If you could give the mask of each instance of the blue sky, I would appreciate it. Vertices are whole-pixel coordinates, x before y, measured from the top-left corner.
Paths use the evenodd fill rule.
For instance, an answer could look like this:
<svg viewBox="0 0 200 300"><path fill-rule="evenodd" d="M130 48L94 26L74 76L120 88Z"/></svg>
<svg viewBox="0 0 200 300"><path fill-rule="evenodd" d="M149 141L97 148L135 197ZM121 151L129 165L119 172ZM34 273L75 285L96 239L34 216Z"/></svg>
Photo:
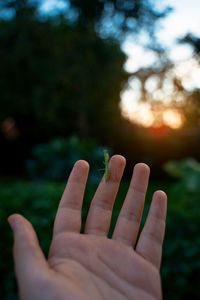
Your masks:
<svg viewBox="0 0 200 300"><path fill-rule="evenodd" d="M165 20L161 21L161 28L157 35L162 43L169 45L173 43L175 38L185 34L190 31L196 35L200 35L200 0L164 0L163 2L172 7L174 10Z"/></svg>
<svg viewBox="0 0 200 300"><path fill-rule="evenodd" d="M165 48L169 56L174 62L178 62L189 58L192 53L192 49L187 45L181 45L177 43L177 39L182 37L189 32L197 36L200 36L200 0L180 0L162 0L162 6L169 6L173 8L173 10L166 18L161 20L157 25L157 31L156 35L158 40ZM139 67L151 65L155 60L156 58L153 52L144 50L140 45L134 42L133 38L129 37L122 46L122 48L129 57L126 67L128 71L132 72L136 71Z"/></svg>

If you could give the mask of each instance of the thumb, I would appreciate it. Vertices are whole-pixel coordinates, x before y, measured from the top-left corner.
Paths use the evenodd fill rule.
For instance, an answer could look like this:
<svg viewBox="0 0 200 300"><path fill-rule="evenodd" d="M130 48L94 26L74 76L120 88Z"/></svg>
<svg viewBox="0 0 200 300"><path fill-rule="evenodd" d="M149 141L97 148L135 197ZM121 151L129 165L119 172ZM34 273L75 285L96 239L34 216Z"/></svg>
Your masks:
<svg viewBox="0 0 200 300"><path fill-rule="evenodd" d="M38 241L37 236L30 222L20 215L14 214L9 217L8 221L14 233L14 247L13 252L15 265L15 269L16 275L20 290L24 294L23 290L31 287L31 282L35 279L41 277L42 273L48 271L48 264L40 247Z"/></svg>

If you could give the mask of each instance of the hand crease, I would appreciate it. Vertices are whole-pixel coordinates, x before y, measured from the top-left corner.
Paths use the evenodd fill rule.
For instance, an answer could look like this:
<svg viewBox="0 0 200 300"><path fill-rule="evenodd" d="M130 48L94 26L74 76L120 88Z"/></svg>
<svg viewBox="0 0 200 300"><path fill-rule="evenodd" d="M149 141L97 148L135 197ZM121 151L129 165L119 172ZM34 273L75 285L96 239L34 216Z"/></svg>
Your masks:
<svg viewBox="0 0 200 300"><path fill-rule="evenodd" d="M127 279L125 279L121 276L118 274L116 274L115 270L102 259L103 258L99 256L99 258L104 265L108 267L111 271L113 273L117 276L123 281L129 284L129 286L130 284L132 288L133 284L133 283ZM150 291L146 290L144 290L144 288L138 285L137 286L134 282L134 287L135 287L139 290L143 292L149 296L150 295L152 297L154 298L152 299L156 299L154 295L152 295ZM126 297L128 297L127 295ZM128 299L130 299L129 297Z"/></svg>
<svg viewBox="0 0 200 300"><path fill-rule="evenodd" d="M73 258L68 258L68 260L72 260L79 264L87 270L85 271L87 271L93 274L99 278L99 279L103 280L106 284L111 286L112 289L113 287L113 289L118 291L121 295L126 297L126 299L130 299L131 300L127 295L120 291L117 287L112 285L109 281L109 284L101 275L96 272L91 268L87 265L86 267L82 262L77 261ZM55 263L51 263L50 261L51 266L50 267L52 268L60 264L62 264L63 260L66 264L66 259L65 259L61 257L62 258L55 258L60 260L58 261L60 262ZM62 272L59 273L61 273L68 278L69 278L66 273ZM103 264L105 265L104 261ZM96 286L96 283L95 284Z"/></svg>

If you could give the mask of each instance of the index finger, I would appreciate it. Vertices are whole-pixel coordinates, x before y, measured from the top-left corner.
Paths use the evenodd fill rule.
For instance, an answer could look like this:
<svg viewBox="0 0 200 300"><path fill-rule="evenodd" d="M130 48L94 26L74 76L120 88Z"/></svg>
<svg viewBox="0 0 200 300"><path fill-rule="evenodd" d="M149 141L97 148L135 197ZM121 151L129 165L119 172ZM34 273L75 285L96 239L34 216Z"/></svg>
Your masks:
<svg viewBox="0 0 200 300"><path fill-rule="evenodd" d="M54 226L54 235L64 232L75 232L80 233L81 225L81 212L84 193L89 170L89 165L85 160L80 160L75 163L70 175L65 189L60 202L56 216Z"/></svg>

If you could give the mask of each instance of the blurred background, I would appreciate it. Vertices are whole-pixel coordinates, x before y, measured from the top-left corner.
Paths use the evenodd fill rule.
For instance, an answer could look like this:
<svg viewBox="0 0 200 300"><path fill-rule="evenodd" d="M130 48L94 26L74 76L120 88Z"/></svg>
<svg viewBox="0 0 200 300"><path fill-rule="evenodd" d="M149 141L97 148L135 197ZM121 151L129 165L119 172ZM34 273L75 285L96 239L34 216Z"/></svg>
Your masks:
<svg viewBox="0 0 200 300"><path fill-rule="evenodd" d="M18 299L12 259L12 234L7 223L7 216L16 212L22 214L30 220L37 231L42 248L47 255L51 236L51 231L57 207L69 174L75 161L79 159L86 159L90 164L90 173L84 199L82 219L84 224L91 199L103 174L98 170L103 168L103 149L108 149L110 155L117 153L126 156L127 165L114 208L110 236L129 184L134 164L143 161L151 167L151 177L143 221L144 222L153 192L157 189L162 189L167 192L169 199L166 237L164 245L162 275L164 299L199 299L200 249L200 150L200 24L199 20L200 2L196 0L165 0L161 1L137 0L0 0L0 224L1 238L0 249L1 257L0 262L1 276L0 299Z"/></svg>

